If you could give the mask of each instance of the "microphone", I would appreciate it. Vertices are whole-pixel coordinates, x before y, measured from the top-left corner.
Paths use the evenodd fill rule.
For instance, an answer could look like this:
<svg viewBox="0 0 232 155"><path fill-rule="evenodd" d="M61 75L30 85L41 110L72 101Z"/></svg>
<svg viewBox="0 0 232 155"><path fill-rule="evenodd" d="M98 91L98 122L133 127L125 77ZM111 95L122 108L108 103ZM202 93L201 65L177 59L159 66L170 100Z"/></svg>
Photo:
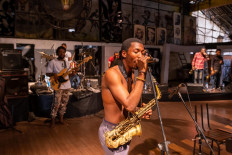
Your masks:
<svg viewBox="0 0 232 155"><path fill-rule="evenodd" d="M173 95L177 94L180 88L183 87L183 83L179 84L175 90L171 92L169 96L168 96L170 100L173 96Z"/></svg>
<svg viewBox="0 0 232 155"><path fill-rule="evenodd" d="M150 57L152 58L147 59L147 63L155 63L160 61L158 60L160 59L156 58Z"/></svg>

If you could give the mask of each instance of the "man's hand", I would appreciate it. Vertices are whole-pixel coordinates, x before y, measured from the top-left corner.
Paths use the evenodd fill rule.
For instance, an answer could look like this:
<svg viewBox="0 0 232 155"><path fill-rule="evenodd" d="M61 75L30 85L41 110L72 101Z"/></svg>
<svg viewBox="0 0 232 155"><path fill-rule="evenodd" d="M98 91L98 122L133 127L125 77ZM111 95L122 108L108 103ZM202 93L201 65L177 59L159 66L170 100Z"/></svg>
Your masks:
<svg viewBox="0 0 232 155"><path fill-rule="evenodd" d="M215 71L213 70L211 70L211 76L215 74Z"/></svg>
<svg viewBox="0 0 232 155"><path fill-rule="evenodd" d="M221 64L224 62L221 60L218 62Z"/></svg>
<svg viewBox="0 0 232 155"><path fill-rule="evenodd" d="M58 82L58 77L56 73L54 73L54 76L53 74L55 82Z"/></svg>
<svg viewBox="0 0 232 155"><path fill-rule="evenodd" d="M147 71L147 60L151 57L145 56L142 57L137 60L138 71L141 72L142 72L146 73Z"/></svg>
<svg viewBox="0 0 232 155"><path fill-rule="evenodd" d="M193 70L197 69L193 66L192 69Z"/></svg>
<svg viewBox="0 0 232 155"><path fill-rule="evenodd" d="M75 68L74 71L77 72L79 71L79 68Z"/></svg>
<svg viewBox="0 0 232 155"><path fill-rule="evenodd" d="M142 117L142 118L149 119L150 119L150 118L152 114L152 110L151 109L147 111ZM146 105L144 102L142 105L142 107Z"/></svg>

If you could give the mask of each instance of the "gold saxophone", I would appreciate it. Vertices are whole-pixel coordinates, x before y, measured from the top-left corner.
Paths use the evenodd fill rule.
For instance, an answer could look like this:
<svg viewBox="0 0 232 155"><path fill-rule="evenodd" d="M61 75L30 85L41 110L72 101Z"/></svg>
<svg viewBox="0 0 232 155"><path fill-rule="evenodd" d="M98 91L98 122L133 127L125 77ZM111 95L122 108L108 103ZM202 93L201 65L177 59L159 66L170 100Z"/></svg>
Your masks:
<svg viewBox="0 0 232 155"><path fill-rule="evenodd" d="M142 107L137 111L134 113L129 113L129 115L126 119L122 121L111 131L106 132L105 135L105 141L106 145L110 148L117 148L121 145L123 145L130 141L131 140L133 136L139 136L142 134L141 123L140 125L141 118L144 114L152 108L156 103L155 99L153 99L149 101L149 103ZM156 83L156 80L153 79L154 83L155 83L155 87L157 94L157 99L160 99L161 97L161 93Z"/></svg>

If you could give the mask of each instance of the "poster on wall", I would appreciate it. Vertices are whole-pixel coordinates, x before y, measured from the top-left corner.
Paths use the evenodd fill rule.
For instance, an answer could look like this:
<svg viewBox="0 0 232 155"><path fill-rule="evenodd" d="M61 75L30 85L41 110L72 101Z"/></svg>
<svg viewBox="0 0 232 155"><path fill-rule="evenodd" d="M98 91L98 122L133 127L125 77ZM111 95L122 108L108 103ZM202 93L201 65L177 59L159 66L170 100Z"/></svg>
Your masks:
<svg viewBox="0 0 232 155"><path fill-rule="evenodd" d="M166 43L166 29L164 28L157 28L157 45L162 45Z"/></svg>
<svg viewBox="0 0 232 155"><path fill-rule="evenodd" d="M133 26L128 24L123 24L122 27L123 25L122 36L122 41L126 40L126 39L134 37L133 36Z"/></svg>
<svg viewBox="0 0 232 155"><path fill-rule="evenodd" d="M196 17L188 16L184 16L184 44L189 45L196 44Z"/></svg>
<svg viewBox="0 0 232 155"><path fill-rule="evenodd" d="M143 43L144 45L145 43L145 26L141 25L134 25L134 37L140 39Z"/></svg>
<svg viewBox="0 0 232 155"><path fill-rule="evenodd" d="M159 11L159 27L162 27L167 29L171 29L173 26L173 17L172 12L166 11Z"/></svg>
<svg viewBox="0 0 232 155"><path fill-rule="evenodd" d="M122 30L122 26L120 22L118 21L120 20L121 16L121 0L113 0L115 1L109 0L101 0L101 18L103 22L101 22L101 40L105 41L116 42L121 42L122 37L121 36ZM120 16L120 18L118 17Z"/></svg>
<svg viewBox="0 0 232 155"><path fill-rule="evenodd" d="M16 17L16 22L17 24L15 26L15 36L18 37L22 38L45 39L53 39L53 29L49 26L51 25L45 24L46 20L42 18L35 14L32 14L18 13Z"/></svg>
<svg viewBox="0 0 232 155"><path fill-rule="evenodd" d="M174 29L174 44L181 44L181 14L176 12L175 11L173 15L173 19L174 23L173 21Z"/></svg>
<svg viewBox="0 0 232 155"><path fill-rule="evenodd" d="M15 16L14 1L12 0L13 1L7 0L1 0L0 5L0 36L14 36L15 22Z"/></svg>
<svg viewBox="0 0 232 155"><path fill-rule="evenodd" d="M156 28L154 27L147 27L146 36L146 45L155 45L156 43Z"/></svg>
<svg viewBox="0 0 232 155"><path fill-rule="evenodd" d="M128 24L132 24L132 5L126 4L122 4L122 15L123 19L122 21L123 25L124 23Z"/></svg>

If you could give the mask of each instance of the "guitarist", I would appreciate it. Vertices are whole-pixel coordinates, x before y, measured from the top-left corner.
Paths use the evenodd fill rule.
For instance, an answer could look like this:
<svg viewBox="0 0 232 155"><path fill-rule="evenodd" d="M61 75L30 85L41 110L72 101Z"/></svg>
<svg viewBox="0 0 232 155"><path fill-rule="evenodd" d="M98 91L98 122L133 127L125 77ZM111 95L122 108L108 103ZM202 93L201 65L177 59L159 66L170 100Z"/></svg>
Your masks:
<svg viewBox="0 0 232 155"><path fill-rule="evenodd" d="M104 150L106 155L120 155L126 155L129 150L129 144L122 145L115 149L111 149L106 146L105 142L105 138L104 136L105 132L110 131L120 122L126 119L129 112L135 112L141 97L146 76L147 68L147 60L149 57L143 55L144 51L144 46L141 40L134 38L129 38L123 42L120 54L121 60L118 65L115 66L108 69L105 74L102 78L102 95L104 110L105 115L103 120L99 129L99 139ZM135 82L134 72L132 71L137 68L139 72L136 83ZM149 119L152 112L150 110L142 117Z"/></svg>
<svg viewBox="0 0 232 155"><path fill-rule="evenodd" d="M64 124L63 118L64 114L66 111L66 107L68 103L69 99L69 90L71 87L70 81L69 80L66 82L62 83L59 89L54 91L54 99L51 112L51 127L54 127L55 123L55 119L57 115L57 112L59 112L59 116L60 123ZM56 53L58 57L50 61L47 67L46 75L50 77L54 76L55 81L58 81L58 76L57 74L61 72L64 68L69 68L69 63L65 60L65 56L66 50L64 47L61 46L57 48ZM75 72L74 72L68 76L71 76L75 74ZM69 77L65 77L65 79L69 79Z"/></svg>

